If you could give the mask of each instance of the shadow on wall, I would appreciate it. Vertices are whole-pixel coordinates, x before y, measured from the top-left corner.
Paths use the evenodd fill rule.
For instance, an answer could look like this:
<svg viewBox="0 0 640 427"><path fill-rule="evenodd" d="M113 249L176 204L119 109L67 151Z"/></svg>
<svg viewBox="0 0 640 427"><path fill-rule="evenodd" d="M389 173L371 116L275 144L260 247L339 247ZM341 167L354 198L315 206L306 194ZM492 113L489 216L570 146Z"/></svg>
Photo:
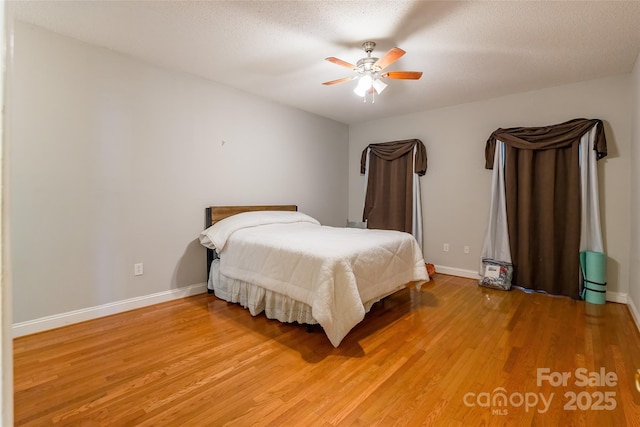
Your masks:
<svg viewBox="0 0 640 427"><path fill-rule="evenodd" d="M604 120L602 121L605 135L607 142L607 156L605 159L609 158L610 159L620 157L619 152L617 145L616 136L613 128L608 121Z"/></svg>
<svg viewBox="0 0 640 427"><path fill-rule="evenodd" d="M200 243L198 239L195 239L187 245L183 254L177 263L172 280L172 288L179 288L205 282L207 281L206 272L206 249Z"/></svg>
<svg viewBox="0 0 640 427"><path fill-rule="evenodd" d="M605 278L607 285L607 290L615 292L621 292L620 287L619 278L619 274L620 264L616 260L609 256L607 256L606 267L606 274ZM609 284L613 284L613 286L609 286Z"/></svg>

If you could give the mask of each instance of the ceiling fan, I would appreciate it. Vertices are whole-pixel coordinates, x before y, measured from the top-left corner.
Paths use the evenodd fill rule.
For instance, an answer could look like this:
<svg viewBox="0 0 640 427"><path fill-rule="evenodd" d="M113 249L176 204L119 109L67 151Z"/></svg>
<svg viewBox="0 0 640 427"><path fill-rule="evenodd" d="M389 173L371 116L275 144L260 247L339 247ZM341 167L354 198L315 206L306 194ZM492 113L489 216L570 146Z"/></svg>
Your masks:
<svg viewBox="0 0 640 427"><path fill-rule="evenodd" d="M355 65L334 57L327 57L326 60L354 71L354 75L322 83L328 86L353 80L359 78L358 84L354 91L358 96L363 97L365 103L367 94L371 94L372 102L375 102L374 94L379 94L388 86L381 79L392 79L417 80L421 78L423 72L409 71L382 71L387 67L396 61L407 52L397 47L392 48L381 58L372 57L371 55L377 43L371 41L367 41L362 44L362 49L366 52L367 56L358 60Z"/></svg>

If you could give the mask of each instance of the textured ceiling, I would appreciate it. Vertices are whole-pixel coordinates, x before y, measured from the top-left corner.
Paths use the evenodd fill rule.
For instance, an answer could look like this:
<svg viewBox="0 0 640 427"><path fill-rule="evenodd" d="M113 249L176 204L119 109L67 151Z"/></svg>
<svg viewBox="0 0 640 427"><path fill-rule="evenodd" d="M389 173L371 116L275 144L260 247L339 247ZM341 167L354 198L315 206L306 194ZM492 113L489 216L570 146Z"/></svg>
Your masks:
<svg viewBox="0 0 640 427"><path fill-rule="evenodd" d="M136 57L165 68L186 72L345 123L354 123L602 77L630 72L638 54L640 43L640 2L597 1L535 2L368 1L10 1L9 16L97 45ZM355 82L323 87L322 82L348 76L349 70L325 61L325 57L334 56L352 63L365 55L360 46L366 39L378 43L374 55L379 57L396 45L408 53L386 70L423 71L423 78L417 81L389 81L389 87L373 103L365 103L352 92Z"/></svg>

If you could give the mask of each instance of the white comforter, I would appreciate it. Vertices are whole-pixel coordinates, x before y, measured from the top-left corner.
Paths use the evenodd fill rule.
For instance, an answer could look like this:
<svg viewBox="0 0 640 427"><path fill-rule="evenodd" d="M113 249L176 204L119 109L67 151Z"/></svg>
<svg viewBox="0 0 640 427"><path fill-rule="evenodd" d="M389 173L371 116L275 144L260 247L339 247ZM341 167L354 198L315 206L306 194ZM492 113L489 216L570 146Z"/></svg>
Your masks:
<svg viewBox="0 0 640 427"><path fill-rule="evenodd" d="M259 215L248 215L249 221L236 221L231 226L225 225L224 230L209 240L218 243L208 245L217 249L220 255L220 272L228 277L248 282L285 295L310 305L313 316L323 328L331 343L337 347L349 331L365 317L363 302L379 299L402 288L408 283L414 281L422 283L429 280L422 254L413 236L407 233L384 230L370 230L322 226L315 220L296 211L296 221L284 223L273 219L274 214L266 215L264 219L256 220Z"/></svg>

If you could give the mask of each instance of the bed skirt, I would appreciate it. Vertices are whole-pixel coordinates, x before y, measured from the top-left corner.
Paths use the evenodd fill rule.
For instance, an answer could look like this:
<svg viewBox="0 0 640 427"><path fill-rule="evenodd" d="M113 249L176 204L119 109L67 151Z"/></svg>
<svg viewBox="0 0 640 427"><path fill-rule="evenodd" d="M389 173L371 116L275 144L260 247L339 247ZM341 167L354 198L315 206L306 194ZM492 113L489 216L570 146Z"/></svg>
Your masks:
<svg viewBox="0 0 640 427"><path fill-rule="evenodd" d="M276 292L242 281L230 278L220 273L219 259L212 261L207 287L214 292L215 296L228 302L236 303L249 310L253 317L263 312L267 318L287 323L296 323L311 325L319 323L313 318L311 306ZM375 300L364 303L365 312L369 312L373 304L381 300L384 296Z"/></svg>

